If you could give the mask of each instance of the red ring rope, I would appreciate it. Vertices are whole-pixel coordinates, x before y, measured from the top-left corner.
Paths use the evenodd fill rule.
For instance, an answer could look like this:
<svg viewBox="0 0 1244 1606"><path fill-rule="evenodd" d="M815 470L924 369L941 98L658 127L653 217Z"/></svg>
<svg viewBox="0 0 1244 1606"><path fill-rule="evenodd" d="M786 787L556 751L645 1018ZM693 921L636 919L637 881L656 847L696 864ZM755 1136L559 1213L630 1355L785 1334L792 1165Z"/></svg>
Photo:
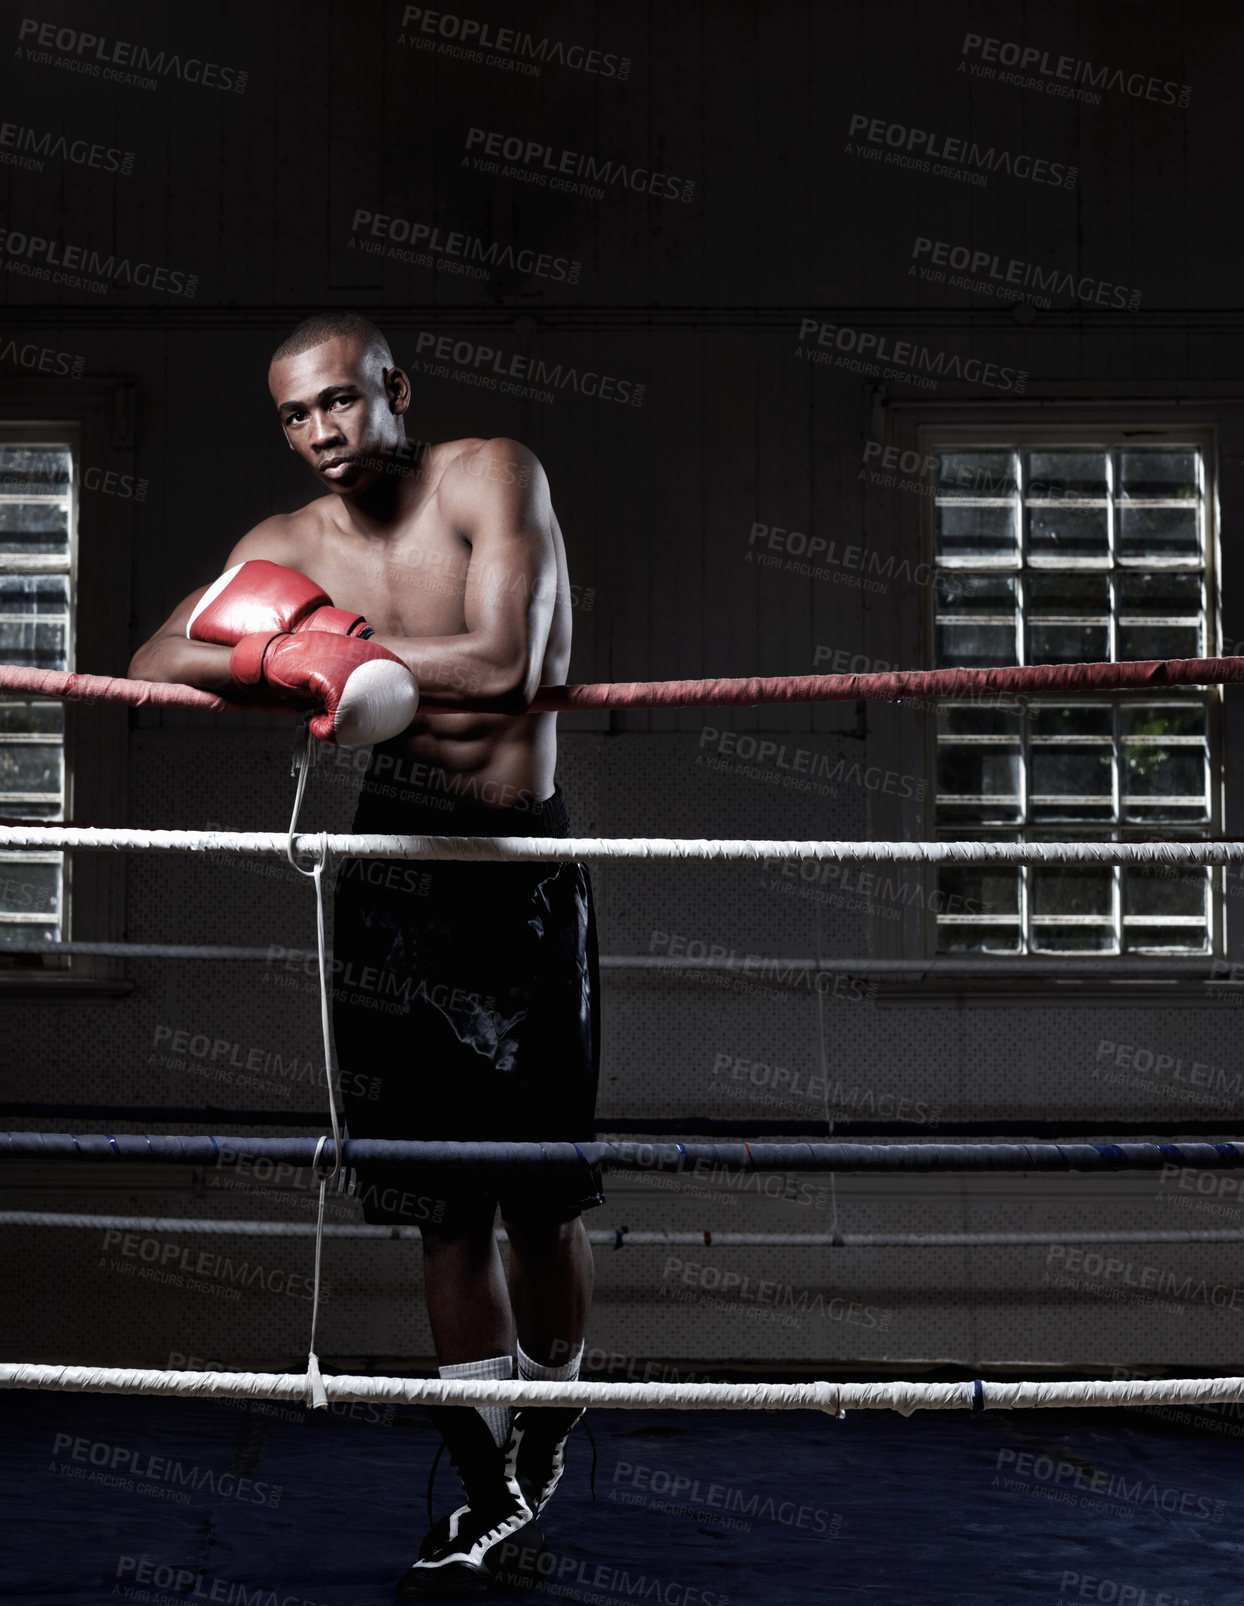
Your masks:
<svg viewBox="0 0 1244 1606"><path fill-rule="evenodd" d="M910 697L959 697L985 692L1012 695L1159 689L1176 686L1224 684L1244 681L1244 657L901 671L875 674L814 675L592 684L542 687L530 705L529 712L597 710L611 708L670 708L861 700L894 701ZM135 706L194 708L212 712L290 711L288 705L235 702L189 686L0 665L0 691L86 702L112 702ZM438 707L431 699L423 706Z"/></svg>
<svg viewBox="0 0 1244 1606"><path fill-rule="evenodd" d="M540 688L530 711L709 706L753 706L772 703L851 700L893 701L908 697L963 696L984 691L1011 694L1036 693L1102 692L1244 681L1244 658L1133 661L1081 664L901 671L885 673L627 683Z"/></svg>

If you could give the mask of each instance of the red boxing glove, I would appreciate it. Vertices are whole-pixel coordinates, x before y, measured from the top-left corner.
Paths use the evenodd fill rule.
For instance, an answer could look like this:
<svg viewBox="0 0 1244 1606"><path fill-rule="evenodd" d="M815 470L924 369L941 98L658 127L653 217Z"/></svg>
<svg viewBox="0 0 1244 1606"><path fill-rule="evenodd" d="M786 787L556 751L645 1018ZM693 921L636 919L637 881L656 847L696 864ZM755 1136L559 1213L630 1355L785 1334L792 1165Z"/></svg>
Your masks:
<svg viewBox="0 0 1244 1606"><path fill-rule="evenodd" d="M389 650L377 644L328 632L274 633L263 631L244 636L234 647L230 660L231 675L238 685L265 685L302 707L312 706L322 710L309 722L312 735L343 747L359 747L392 739L407 729L416 714L419 698L417 683L409 668Z"/></svg>
<svg viewBox="0 0 1244 1606"><path fill-rule="evenodd" d="M362 615L333 607L329 596L305 574L266 560L249 560L231 568L214 582L197 604L187 626L187 638L232 647L245 636L264 631L275 634L309 629L365 639L374 633Z"/></svg>

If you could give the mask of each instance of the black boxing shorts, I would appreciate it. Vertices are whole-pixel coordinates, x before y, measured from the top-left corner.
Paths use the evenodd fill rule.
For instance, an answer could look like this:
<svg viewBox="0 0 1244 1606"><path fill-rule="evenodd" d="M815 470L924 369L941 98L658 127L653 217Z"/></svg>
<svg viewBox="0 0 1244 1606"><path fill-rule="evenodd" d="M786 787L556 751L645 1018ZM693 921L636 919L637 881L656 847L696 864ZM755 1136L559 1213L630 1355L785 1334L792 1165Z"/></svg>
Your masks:
<svg viewBox="0 0 1244 1606"><path fill-rule="evenodd" d="M572 861L528 863L347 859L335 884L333 1025L342 1096L350 1136L427 1140L592 1141L599 1070L598 946L588 868ZM357 1166L356 1191L367 1222L449 1227L498 1203L506 1220L567 1220L604 1201L599 1167L586 1162L569 1170ZM383 786L368 776L352 827L356 833L565 837L574 834L562 790L524 807L493 808L392 783Z"/></svg>

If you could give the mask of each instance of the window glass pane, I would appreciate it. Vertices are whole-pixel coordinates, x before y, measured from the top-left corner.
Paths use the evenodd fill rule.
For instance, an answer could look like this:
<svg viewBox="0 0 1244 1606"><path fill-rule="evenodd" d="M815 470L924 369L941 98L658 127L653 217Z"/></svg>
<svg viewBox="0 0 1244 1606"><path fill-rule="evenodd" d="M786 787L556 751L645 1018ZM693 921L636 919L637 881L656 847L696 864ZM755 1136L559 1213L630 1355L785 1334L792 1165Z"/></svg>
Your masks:
<svg viewBox="0 0 1244 1606"><path fill-rule="evenodd" d="M1120 624L1117 636L1119 660L1151 660L1169 658L1194 658L1203 656L1200 625L1136 625Z"/></svg>
<svg viewBox="0 0 1244 1606"><path fill-rule="evenodd" d="M1122 753L1122 783L1125 807L1150 800L1171 799L1177 803L1185 801L1203 803L1205 790L1205 761L1199 746L1169 747L1153 743L1138 745L1124 741Z"/></svg>
<svg viewBox="0 0 1244 1606"><path fill-rule="evenodd" d="M59 793L62 785L62 747L42 742L16 742L0 739L0 793ZM5 805L5 798L0 794L0 809Z"/></svg>
<svg viewBox="0 0 1244 1606"><path fill-rule="evenodd" d="M931 900L931 905L939 915L1005 915L1018 916L1020 904L1020 871L1003 866L973 866L941 867L938 872L936 896Z"/></svg>
<svg viewBox="0 0 1244 1606"><path fill-rule="evenodd" d="M0 732L64 733L64 704L59 701L29 702L0 700Z"/></svg>
<svg viewBox="0 0 1244 1606"><path fill-rule="evenodd" d="M67 667L66 645L67 633L65 624L32 619L21 621L0 617L0 661L10 665L62 670Z"/></svg>
<svg viewBox="0 0 1244 1606"><path fill-rule="evenodd" d="M1014 577L953 572L938 578L935 632L935 664L961 666L1009 664L1018 663L1019 590Z"/></svg>
<svg viewBox="0 0 1244 1606"><path fill-rule="evenodd" d="M1122 936L1122 951L1126 953L1149 954L1176 953L1205 953L1210 951L1210 932L1207 924L1168 926L1164 924L1152 925L1125 919Z"/></svg>
<svg viewBox="0 0 1244 1606"><path fill-rule="evenodd" d="M1032 507L1028 510L1028 552L1033 563L1055 563L1081 561L1105 564L1109 562L1108 511L1106 507L1081 507L1068 504Z"/></svg>
<svg viewBox="0 0 1244 1606"><path fill-rule="evenodd" d="M1107 574L1072 570L1068 572L1032 574L1027 581L1028 610L1031 616L1058 618L1089 618L1102 621L1108 620L1110 612L1110 583Z"/></svg>
<svg viewBox="0 0 1244 1606"><path fill-rule="evenodd" d="M935 634L936 662L940 665L952 665L960 667L983 667L1018 664L1017 619L1005 624L988 624L971 621L937 624Z"/></svg>
<svg viewBox="0 0 1244 1606"><path fill-rule="evenodd" d="M945 742L939 753L939 792L947 796L958 795L1014 798L1018 796L1019 748L1008 744L967 746Z"/></svg>
<svg viewBox="0 0 1244 1606"><path fill-rule="evenodd" d="M1209 873L1203 868L1186 868L1175 866L1125 867L1121 872L1123 884L1123 908L1125 916L1139 916L1155 918L1173 916L1205 918L1210 885Z"/></svg>
<svg viewBox="0 0 1244 1606"><path fill-rule="evenodd" d="M934 491L938 498L989 497L1014 497L1018 490L1015 469L1015 455L1007 449L943 451L938 454L938 475Z"/></svg>
<svg viewBox="0 0 1244 1606"><path fill-rule="evenodd" d="M1203 616L1204 576L1153 569L1120 573L1115 581L1119 618L1116 653L1120 659L1138 659L1204 656L1205 646Z"/></svg>
<svg viewBox="0 0 1244 1606"><path fill-rule="evenodd" d="M1057 737L1072 737L1113 739L1113 711L1109 706L1086 704L1038 704L1033 706L1030 713L1032 738Z"/></svg>
<svg viewBox="0 0 1244 1606"><path fill-rule="evenodd" d="M1111 822L1116 814L1113 787L1114 766L1111 747L1085 743L1068 747L1052 744L1032 748L1030 755L1030 815L1034 822L1085 821Z"/></svg>
<svg viewBox="0 0 1244 1606"><path fill-rule="evenodd" d="M1204 740L1206 736L1206 708L1189 700L1181 704L1158 704L1124 703L1120 711L1120 732L1125 738L1162 737L1182 736Z"/></svg>
<svg viewBox="0 0 1244 1606"><path fill-rule="evenodd" d="M965 704L943 702L938 705L938 735L1008 735L1018 738L1022 728L1022 716L1020 712L986 706L979 707Z"/></svg>
<svg viewBox="0 0 1244 1606"><path fill-rule="evenodd" d="M1020 871L1007 866L968 866L939 867L935 889L929 896L929 909L936 914L936 945L938 953L1016 953L1022 949ZM987 831L979 834L994 840L1016 840L1014 836Z"/></svg>
<svg viewBox="0 0 1244 1606"><path fill-rule="evenodd" d="M1121 615L1153 619L1200 619L1204 587L1202 575L1159 570L1149 571L1124 571L1116 577L1119 610Z"/></svg>
<svg viewBox="0 0 1244 1606"><path fill-rule="evenodd" d="M1035 563L1109 562L1108 456L1104 451L1061 451L1034 451L1026 454L1026 495L1027 543L1030 560ZM1091 499L1098 505L1081 505Z"/></svg>
<svg viewBox="0 0 1244 1606"><path fill-rule="evenodd" d="M1149 743L1139 746L1125 742L1123 751L1125 788L1134 797L1167 795L1179 798L1196 799L1203 795L1205 766L1202 754L1196 747L1170 747Z"/></svg>
<svg viewBox="0 0 1244 1606"><path fill-rule="evenodd" d="M69 606L69 578L60 574L43 575L0 574L0 615L35 615L40 616L66 614Z"/></svg>
<svg viewBox="0 0 1244 1606"><path fill-rule="evenodd" d="M1038 953L1067 953L1106 954L1118 951L1113 923L1079 922L1065 924L1051 921L1039 921L1034 918L1031 928L1031 951Z"/></svg>
<svg viewBox="0 0 1244 1606"><path fill-rule="evenodd" d="M1026 454L1025 490L1027 499L1059 500L1090 498L1104 499L1109 495L1108 476L1109 455L1103 450L1085 450L1033 451Z"/></svg>
<svg viewBox="0 0 1244 1606"><path fill-rule="evenodd" d="M1014 576L953 571L939 576L937 582L937 612L939 616L951 615L978 618L1015 617L1019 601L1019 586Z"/></svg>
<svg viewBox="0 0 1244 1606"><path fill-rule="evenodd" d="M976 506L937 502L934 510L937 555L940 559L959 562L987 560L1018 564L1018 523L1014 506Z"/></svg>
<svg viewBox="0 0 1244 1606"><path fill-rule="evenodd" d="M60 941L60 931L59 924L35 922L0 922L0 950L7 945L24 945L42 941Z"/></svg>
<svg viewBox="0 0 1244 1606"><path fill-rule="evenodd" d="M1020 750L1017 744L964 745L944 742L939 746L937 787L948 819L978 822L1017 820L1020 816Z"/></svg>
<svg viewBox="0 0 1244 1606"><path fill-rule="evenodd" d="M980 953L1005 955L1020 953L1022 944L1021 929L1018 922L954 922L939 918L937 926L937 952L946 955Z"/></svg>
<svg viewBox="0 0 1244 1606"><path fill-rule="evenodd" d="M7 820L33 820L38 819L59 820L63 818L61 799L41 801L17 800L0 792L0 816Z"/></svg>
<svg viewBox="0 0 1244 1606"><path fill-rule="evenodd" d="M1189 450L1171 450L1147 448L1121 451L1119 455L1119 495L1125 499L1198 500L1200 492L1196 452Z"/></svg>
<svg viewBox="0 0 1244 1606"><path fill-rule="evenodd" d="M61 863L36 862L24 856L4 856L0 861L0 920L5 915L27 917L40 914L54 917L58 915L61 884Z"/></svg>
<svg viewBox="0 0 1244 1606"><path fill-rule="evenodd" d="M68 554L69 542L68 507L65 503L22 501L0 502L0 553L45 554Z"/></svg>
<svg viewBox="0 0 1244 1606"><path fill-rule="evenodd" d="M1072 746L1051 743L1033 747L1030 756L1032 803L1036 804L1056 801L1113 804L1113 766L1111 748L1094 744L1079 744Z"/></svg>
<svg viewBox="0 0 1244 1606"><path fill-rule="evenodd" d="M1197 508L1135 507L1121 505L1118 511L1119 529L1118 548L1121 561L1196 561L1200 558L1199 517Z"/></svg>
<svg viewBox="0 0 1244 1606"><path fill-rule="evenodd" d="M66 496L71 488L72 470L72 457L69 449L57 446L41 446L9 443L0 445L0 496Z"/></svg>
<svg viewBox="0 0 1244 1606"><path fill-rule="evenodd" d="M1112 913L1114 876L1111 867L1040 867L1029 870L1031 904L1034 917L1085 916L1111 917Z"/></svg>
<svg viewBox="0 0 1244 1606"><path fill-rule="evenodd" d="M1056 624L1031 621L1027 635L1028 647L1027 654L1028 662L1035 664L1103 662L1110 658L1109 628L1107 624Z"/></svg>

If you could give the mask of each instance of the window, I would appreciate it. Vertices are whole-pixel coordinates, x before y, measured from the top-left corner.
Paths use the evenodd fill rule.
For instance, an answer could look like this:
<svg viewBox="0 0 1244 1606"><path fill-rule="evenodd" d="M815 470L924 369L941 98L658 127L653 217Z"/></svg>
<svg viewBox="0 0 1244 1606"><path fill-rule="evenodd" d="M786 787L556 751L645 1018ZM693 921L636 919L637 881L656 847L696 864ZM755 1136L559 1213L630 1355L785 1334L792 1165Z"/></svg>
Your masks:
<svg viewBox="0 0 1244 1606"><path fill-rule="evenodd" d="M75 458L73 438L67 430L0 425L0 663L67 671L73 663L73 608L76 545ZM65 754L64 704L57 699L0 697L0 816L10 820L65 820L70 789ZM61 940L67 933L67 873L62 852L0 854L0 949L33 942Z"/></svg>
<svg viewBox="0 0 1244 1606"><path fill-rule="evenodd" d="M939 460L932 514L934 660L937 667L1040 664L1210 655L1217 647L1207 441L1147 431L1144 445L1098 433L1082 439L1035 431L1006 441L958 430L929 440ZM1186 688L1164 695L1135 692L1048 698L992 695L939 703L936 716L936 835L941 838L1005 841L1193 839L1217 833L1218 688ZM1217 948L1215 878L1207 869L1077 867L941 869L936 951L944 953L1087 955L1212 953Z"/></svg>

